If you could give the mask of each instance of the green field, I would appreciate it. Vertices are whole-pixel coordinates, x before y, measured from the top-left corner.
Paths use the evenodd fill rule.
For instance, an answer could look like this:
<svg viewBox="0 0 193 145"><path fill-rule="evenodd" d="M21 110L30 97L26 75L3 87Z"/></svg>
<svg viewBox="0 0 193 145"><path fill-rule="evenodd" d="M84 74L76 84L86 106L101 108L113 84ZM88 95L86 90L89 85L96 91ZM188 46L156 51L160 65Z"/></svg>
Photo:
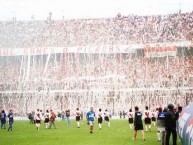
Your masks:
<svg viewBox="0 0 193 145"><path fill-rule="evenodd" d="M152 132L145 132L146 141L142 141L141 132L138 132L137 140L135 141L132 140L133 134L133 130L129 129L128 121L126 120L111 120L111 126L112 127L108 128L106 123L103 123L102 130L99 130L97 122L95 120L94 133L92 134L89 133L89 127L86 123L86 121L81 121L81 127L79 128L76 127L76 122L72 119L70 126L66 126L66 121L56 121L56 125L57 129L51 128L53 129L45 129L43 122L39 131L36 130L36 126L33 124L31 124L27 121L15 121L12 132L8 132L7 130L1 129L0 132L0 145L161 145L161 143L157 141L157 137L156 128L152 126ZM182 145L181 144L178 139L178 145Z"/></svg>

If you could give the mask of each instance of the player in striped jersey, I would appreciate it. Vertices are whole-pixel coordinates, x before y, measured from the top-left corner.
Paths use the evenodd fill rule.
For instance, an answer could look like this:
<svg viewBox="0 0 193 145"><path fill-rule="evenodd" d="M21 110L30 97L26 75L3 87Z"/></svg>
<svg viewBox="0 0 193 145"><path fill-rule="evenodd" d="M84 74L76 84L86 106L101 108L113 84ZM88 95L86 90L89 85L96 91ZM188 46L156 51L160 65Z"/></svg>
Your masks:
<svg viewBox="0 0 193 145"><path fill-rule="evenodd" d="M107 108L104 113L104 118L107 123L108 123L108 127L110 127L110 118L109 120L110 116L110 112L108 112Z"/></svg>
<svg viewBox="0 0 193 145"><path fill-rule="evenodd" d="M102 109L99 109L99 111L97 115L98 119L98 122L99 128L101 131L103 118Z"/></svg>
<svg viewBox="0 0 193 145"><path fill-rule="evenodd" d="M130 128L131 130L133 128L134 114L132 111L132 109L130 109L128 115L128 120Z"/></svg>
<svg viewBox="0 0 193 145"><path fill-rule="evenodd" d="M146 106L145 109L144 113L145 119L144 117L145 126L145 130L148 131L148 129L151 133L151 114L149 110L148 111L148 106Z"/></svg>
<svg viewBox="0 0 193 145"><path fill-rule="evenodd" d="M78 107L76 110L76 123L78 128L80 128L80 124L81 112Z"/></svg>

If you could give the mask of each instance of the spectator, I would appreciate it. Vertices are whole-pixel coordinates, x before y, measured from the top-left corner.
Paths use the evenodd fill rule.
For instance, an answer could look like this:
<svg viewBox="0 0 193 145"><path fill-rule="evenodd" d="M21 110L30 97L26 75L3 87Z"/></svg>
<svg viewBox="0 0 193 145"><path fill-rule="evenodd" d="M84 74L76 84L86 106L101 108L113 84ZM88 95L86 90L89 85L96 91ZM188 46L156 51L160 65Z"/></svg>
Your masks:
<svg viewBox="0 0 193 145"><path fill-rule="evenodd" d="M176 145L177 137L176 127L176 123L175 112L173 111L174 107L174 105L172 104L168 104L168 110L166 114L165 121L166 138L166 145L169 145L169 142L171 133L172 133L173 141L173 145Z"/></svg>
<svg viewBox="0 0 193 145"><path fill-rule="evenodd" d="M68 127L70 124L70 110L68 108L65 112L66 116L66 123Z"/></svg>
<svg viewBox="0 0 193 145"><path fill-rule="evenodd" d="M51 111L50 116L50 121L49 126L50 124L49 129L51 129L52 125L53 125L56 130L55 120L56 116L54 112L51 110L50 113Z"/></svg>
<svg viewBox="0 0 193 145"><path fill-rule="evenodd" d="M161 141L161 144L164 145L165 145L166 136L164 135L166 135L165 132L165 119L167 111L167 110L165 107L163 111L162 112L162 107L159 107L158 111L157 122L157 133L158 141ZM160 136L161 133L161 138Z"/></svg>
<svg viewBox="0 0 193 145"><path fill-rule="evenodd" d="M176 120L178 120L180 115L182 111L182 106L178 106L178 109L176 113Z"/></svg>
<svg viewBox="0 0 193 145"><path fill-rule="evenodd" d="M167 98L170 98L172 102L180 103L183 107L192 100L193 96L191 89L193 85L192 77L193 73L193 59L191 54L192 48L190 44L193 40L192 30L193 12L187 12L185 13L177 13L165 15L144 16L130 15L124 17L120 14L117 18L97 19L59 20L54 22L51 18L49 21L32 21L28 22L20 21L0 21L0 47L1 52L0 61L0 89L2 96L2 101L0 106L6 106L3 108L9 108L11 104L15 104L15 109L21 114L26 114L26 110L25 106L27 105L29 110L34 110L39 105L43 104L50 108L49 102L54 100L53 107L56 111L60 112L64 108L74 109L77 105L74 100L75 96L80 95L81 100L79 105L83 108L87 108L88 104L86 100L91 96L96 104L99 104L97 97L104 97L103 101L108 103L99 106L106 109L106 105L113 106L113 101L116 102L117 107L111 107L110 110L114 110L117 115L120 110L129 106L126 102L132 102L131 107L137 105L142 107L146 104L142 103L149 98L152 106L156 106L167 103ZM147 57L147 53L145 48L147 44L159 44L153 49L151 47L146 50L156 51L161 51L160 57ZM66 48L70 50L78 47L81 53L68 53L70 51L58 53L58 48ZM2 52L9 52L10 49L19 52L25 52L25 55L7 56ZM171 47L167 46L177 44L179 47L170 58ZM50 53L46 55L42 54L44 50L33 51L33 48L48 48ZM126 52L122 53L115 53L115 49L119 50L123 47L128 47ZM141 50L136 49L136 44L140 44ZM92 53L87 53L87 50L97 50ZM98 53L99 48L103 48L102 53ZM141 51L144 56L137 53ZM114 98L108 99L108 95ZM170 97L175 94L176 98ZM91 93L94 89L96 93ZM133 92L127 91L132 90Z"/></svg>

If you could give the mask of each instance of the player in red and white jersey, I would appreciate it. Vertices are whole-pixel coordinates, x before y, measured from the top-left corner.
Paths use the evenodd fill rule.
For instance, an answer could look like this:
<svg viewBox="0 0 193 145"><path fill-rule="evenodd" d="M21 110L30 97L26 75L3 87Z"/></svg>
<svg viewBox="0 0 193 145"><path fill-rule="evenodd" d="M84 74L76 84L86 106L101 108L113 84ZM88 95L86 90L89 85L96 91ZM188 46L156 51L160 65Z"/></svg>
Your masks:
<svg viewBox="0 0 193 145"><path fill-rule="evenodd" d="M128 120L130 128L131 130L133 127L134 115L134 111L133 113L131 108L128 113Z"/></svg>
<svg viewBox="0 0 193 145"><path fill-rule="evenodd" d="M77 127L80 128L80 124L81 114L81 110L80 112L79 108L77 108L76 111L75 115L76 113L76 119Z"/></svg>
<svg viewBox="0 0 193 145"><path fill-rule="evenodd" d="M103 116L102 109L99 109L99 113L98 111L97 115L99 128L101 131L102 126Z"/></svg>
<svg viewBox="0 0 193 145"><path fill-rule="evenodd" d="M34 119L35 121L38 113L40 116L40 110L38 108L34 115Z"/></svg>
<svg viewBox="0 0 193 145"><path fill-rule="evenodd" d="M37 111L36 113L35 120L36 125L37 129L38 130L39 130L41 121L40 112Z"/></svg>
<svg viewBox="0 0 193 145"><path fill-rule="evenodd" d="M151 117L153 117L151 119L154 126L156 125L156 119L158 114L154 109L151 113Z"/></svg>
<svg viewBox="0 0 193 145"><path fill-rule="evenodd" d="M107 108L104 113L104 118L107 123L108 123L108 127L110 127L110 118L109 120L110 116L110 112L108 112Z"/></svg>
<svg viewBox="0 0 193 145"><path fill-rule="evenodd" d="M50 114L48 110L46 110L46 112L44 116L45 120L44 121L46 128L46 130L49 126L49 122Z"/></svg>
<svg viewBox="0 0 193 145"><path fill-rule="evenodd" d="M147 107L146 105L144 113L144 117L145 127L146 131L150 131L151 133L151 113L148 109L148 105Z"/></svg>

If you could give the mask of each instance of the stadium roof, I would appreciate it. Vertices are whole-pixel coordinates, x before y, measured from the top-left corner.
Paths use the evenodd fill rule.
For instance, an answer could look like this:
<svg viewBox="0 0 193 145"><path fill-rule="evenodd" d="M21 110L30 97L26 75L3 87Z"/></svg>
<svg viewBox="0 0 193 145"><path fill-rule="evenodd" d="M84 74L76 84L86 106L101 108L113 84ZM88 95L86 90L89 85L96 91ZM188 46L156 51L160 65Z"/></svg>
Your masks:
<svg viewBox="0 0 193 145"><path fill-rule="evenodd" d="M175 13L179 11L180 8L182 12L188 12L193 11L193 0L0 0L0 20L10 20L15 17L19 20L30 20L33 16L37 20L45 20L50 12L52 13L52 19L62 19L62 18L66 19L89 18L98 18L115 17L119 13L125 16L130 14L143 15L149 15Z"/></svg>

